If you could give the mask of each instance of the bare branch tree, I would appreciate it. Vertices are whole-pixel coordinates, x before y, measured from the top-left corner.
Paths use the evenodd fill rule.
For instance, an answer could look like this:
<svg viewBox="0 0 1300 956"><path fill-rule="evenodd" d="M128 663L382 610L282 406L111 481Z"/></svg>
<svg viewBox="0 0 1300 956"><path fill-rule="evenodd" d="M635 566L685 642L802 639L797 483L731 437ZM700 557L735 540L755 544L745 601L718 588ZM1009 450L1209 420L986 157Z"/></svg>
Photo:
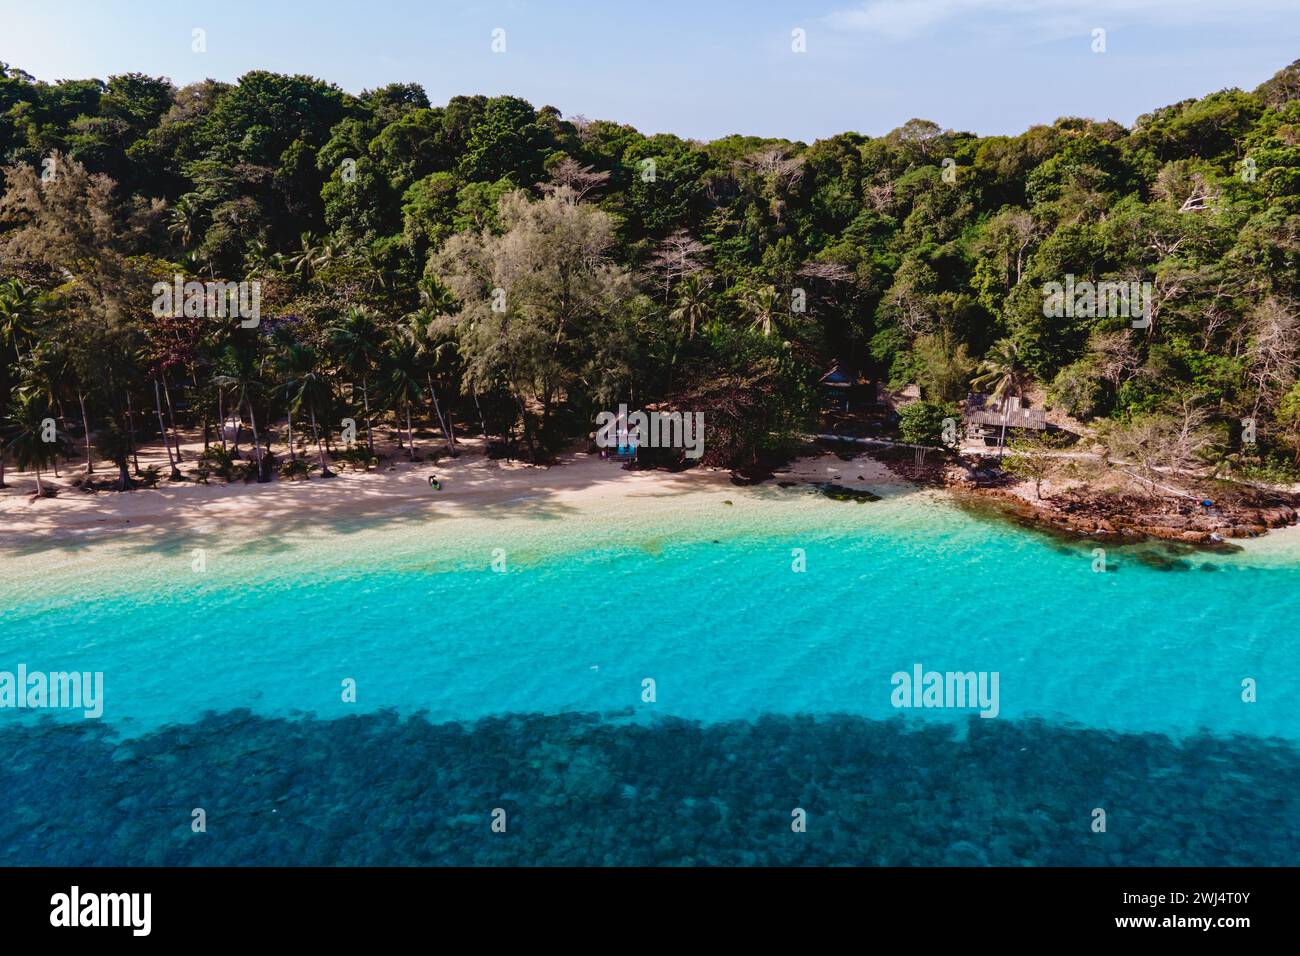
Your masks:
<svg viewBox="0 0 1300 956"><path fill-rule="evenodd" d="M1194 162L1189 160L1178 160L1167 164L1160 169L1152 185L1152 191L1156 197L1177 208L1178 213L1196 212L1214 208L1219 196L1203 171L1197 169Z"/></svg>
<svg viewBox="0 0 1300 956"><path fill-rule="evenodd" d="M1294 303L1288 303L1274 295L1257 304L1248 317L1249 336L1247 350L1249 365L1248 379L1257 391L1252 414L1257 415L1262 404L1275 405L1296 380L1300 369L1300 312Z"/></svg>
<svg viewBox="0 0 1300 956"><path fill-rule="evenodd" d="M1136 416L1124 423L1115 423L1105 430L1104 439L1110 458L1118 460L1135 462L1148 482L1155 486L1155 478L1161 472L1184 473L1204 464L1207 457L1217 444L1217 435L1209 425L1211 413L1192 396L1184 396L1162 412Z"/></svg>
<svg viewBox="0 0 1300 956"><path fill-rule="evenodd" d="M807 262L802 265L798 271L798 275L831 283L852 283L855 278L853 271L843 264L834 262Z"/></svg>
<svg viewBox="0 0 1300 956"><path fill-rule="evenodd" d="M786 189L792 188L803 178L803 159L799 156L790 156L787 150L779 147L771 147L752 154L743 161L745 166L774 185Z"/></svg>
<svg viewBox="0 0 1300 956"><path fill-rule="evenodd" d="M1141 358L1137 351L1127 330L1116 330L1108 332L1096 332L1090 338L1088 345L1089 352L1095 363L1100 378L1116 388L1137 375L1142 366Z"/></svg>
<svg viewBox="0 0 1300 956"><path fill-rule="evenodd" d="M894 204L894 187L891 181L867 186L864 195L865 202L873 211L884 214L892 211Z"/></svg>
<svg viewBox="0 0 1300 956"><path fill-rule="evenodd" d="M693 237L684 229L677 229L660 241L648 264L648 269L658 282L662 282L666 301L673 285L684 277L704 271L708 265L708 246Z"/></svg>
<svg viewBox="0 0 1300 956"><path fill-rule="evenodd" d="M575 127L581 141L586 142L590 139L590 128L593 122L583 114L575 114L566 120Z"/></svg>
<svg viewBox="0 0 1300 956"><path fill-rule="evenodd" d="M573 192L573 201L580 202L591 192L607 185L611 174L607 171L598 171L593 166L581 164L571 157L564 157L554 168L551 173L551 183L542 185L543 190L552 193L566 187Z"/></svg>

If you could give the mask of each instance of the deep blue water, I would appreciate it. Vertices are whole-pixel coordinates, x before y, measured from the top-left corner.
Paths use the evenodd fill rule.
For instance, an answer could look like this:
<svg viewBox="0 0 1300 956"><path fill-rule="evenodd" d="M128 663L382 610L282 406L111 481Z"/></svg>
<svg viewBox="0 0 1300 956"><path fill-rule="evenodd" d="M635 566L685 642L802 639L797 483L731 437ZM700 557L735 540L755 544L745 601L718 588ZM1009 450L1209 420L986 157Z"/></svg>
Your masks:
<svg viewBox="0 0 1300 956"><path fill-rule="evenodd" d="M1299 846L1300 564L1290 560L1149 548L1111 549L1099 574L1090 547L1065 544L922 497L862 505L736 493L724 512L667 514L615 533L584 516L555 514L428 526L413 520L313 538L288 533L253 541L165 538L12 553L5 560L0 669L97 670L106 676L102 720L0 710L0 862L8 864L377 863L646 864L1294 864ZM896 709L891 675L922 668L999 673L999 716L983 720L970 709ZM807 833L791 831L794 808L807 812ZM191 831L193 809L204 808L208 832ZM192 570L193 548L206 549L203 573ZM1242 700L1244 679L1255 682L1257 701ZM1106 832L1091 828L1097 808L1106 811ZM344 700L343 681L356 681L356 701Z"/></svg>

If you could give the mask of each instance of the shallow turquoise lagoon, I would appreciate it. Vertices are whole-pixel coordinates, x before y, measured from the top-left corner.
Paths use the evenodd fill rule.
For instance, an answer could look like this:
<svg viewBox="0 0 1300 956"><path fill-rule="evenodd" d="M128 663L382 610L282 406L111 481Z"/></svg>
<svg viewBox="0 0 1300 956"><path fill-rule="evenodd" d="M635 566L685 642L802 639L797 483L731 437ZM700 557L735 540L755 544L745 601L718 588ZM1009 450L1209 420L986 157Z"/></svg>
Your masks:
<svg viewBox="0 0 1300 956"><path fill-rule="evenodd" d="M451 528L364 529L336 538L229 543L217 533L201 540L90 546L66 554L61 569L0 584L5 606L0 652L3 669L103 671L106 684L105 721L131 733L243 706L266 716L309 711L325 718L388 707L445 721L516 712L619 711L719 720L771 713L843 713L882 718L893 715L891 674L912 669L999 672L1001 717L1042 717L1098 728L1183 734L1200 730L1300 739L1300 564L1241 556L1110 548L1101 574L1091 547L1069 545L965 513L939 499L901 498L880 506L817 502L767 530L729 512L707 525L658 528L619 538L604 520L563 518L583 530L563 535L533 521L522 543L506 523L471 544ZM913 709L911 718L960 719L964 714ZM1257 702L1242 702L1242 680L1257 682ZM356 703L343 702L342 681L356 680ZM655 681L655 702L643 702L643 680ZM197 545L204 546L205 571L193 571Z"/></svg>

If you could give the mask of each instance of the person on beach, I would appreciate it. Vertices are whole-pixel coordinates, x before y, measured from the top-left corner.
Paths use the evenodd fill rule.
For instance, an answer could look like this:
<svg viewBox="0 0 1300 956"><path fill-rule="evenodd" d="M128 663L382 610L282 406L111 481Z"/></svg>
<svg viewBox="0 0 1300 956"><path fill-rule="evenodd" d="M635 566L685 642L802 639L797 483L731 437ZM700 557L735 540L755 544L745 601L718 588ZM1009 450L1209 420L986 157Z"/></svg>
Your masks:
<svg viewBox="0 0 1300 956"><path fill-rule="evenodd" d="M431 475L428 480L430 487L435 490L441 490L441 484L439 480L435 476Z"/></svg>

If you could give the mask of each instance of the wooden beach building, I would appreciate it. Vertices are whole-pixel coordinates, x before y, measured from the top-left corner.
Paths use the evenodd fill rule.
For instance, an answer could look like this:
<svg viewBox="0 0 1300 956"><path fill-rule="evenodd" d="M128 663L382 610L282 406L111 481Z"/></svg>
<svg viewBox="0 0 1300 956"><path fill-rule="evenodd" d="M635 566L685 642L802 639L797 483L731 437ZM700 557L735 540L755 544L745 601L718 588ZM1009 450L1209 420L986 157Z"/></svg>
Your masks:
<svg viewBox="0 0 1300 956"><path fill-rule="evenodd" d="M818 384L822 397L823 407L826 411L847 412L861 411L876 404L875 390L853 363L837 359L821 377Z"/></svg>
<svg viewBox="0 0 1300 956"><path fill-rule="evenodd" d="M1001 441L1004 427L1008 441L1021 432L1045 432L1048 427L1045 410L1026 408L1019 397L1012 396L999 399L983 394L973 394L968 397L963 415L967 436L976 439L982 438L989 445L997 445Z"/></svg>

